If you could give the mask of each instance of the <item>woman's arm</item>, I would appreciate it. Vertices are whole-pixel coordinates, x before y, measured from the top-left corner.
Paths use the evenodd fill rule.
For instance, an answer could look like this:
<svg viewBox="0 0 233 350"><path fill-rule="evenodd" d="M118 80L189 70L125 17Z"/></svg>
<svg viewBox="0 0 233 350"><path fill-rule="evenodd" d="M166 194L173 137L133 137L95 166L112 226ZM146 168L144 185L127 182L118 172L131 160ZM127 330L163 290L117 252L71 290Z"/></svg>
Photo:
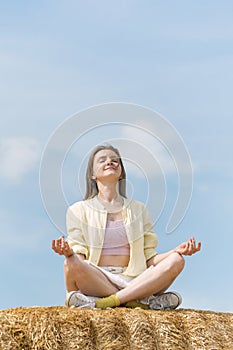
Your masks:
<svg viewBox="0 0 233 350"><path fill-rule="evenodd" d="M151 258L152 259L147 260L147 264L148 268L150 265L156 265L161 261L167 257L171 254L175 252L180 254L181 255L186 255L190 256L194 254L199 251L200 251L201 247L201 242L198 242L197 246L194 237L192 237L186 242L184 242L172 250L162 254L158 254Z"/></svg>
<svg viewBox="0 0 233 350"><path fill-rule="evenodd" d="M158 243L158 238L156 233L155 235L153 224L149 213L146 207L144 205L143 209L142 213L143 213L143 221L144 241L144 254L147 261L151 259L151 257L154 257L157 253L155 250L156 247Z"/></svg>
<svg viewBox="0 0 233 350"><path fill-rule="evenodd" d="M80 205L81 202L76 202L73 206L68 208L66 216L66 224L68 237L67 238L67 242L69 246L73 251L75 253L78 255L84 255L87 260L89 257L89 249L86 242L85 235L85 229L84 220L80 220L80 214L81 210Z"/></svg>

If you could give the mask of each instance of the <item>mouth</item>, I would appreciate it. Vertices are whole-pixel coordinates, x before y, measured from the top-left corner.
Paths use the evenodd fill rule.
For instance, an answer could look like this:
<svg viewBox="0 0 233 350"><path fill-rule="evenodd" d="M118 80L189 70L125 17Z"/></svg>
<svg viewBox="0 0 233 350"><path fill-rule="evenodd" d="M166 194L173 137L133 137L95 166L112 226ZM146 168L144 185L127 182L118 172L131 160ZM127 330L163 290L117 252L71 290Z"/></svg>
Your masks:
<svg viewBox="0 0 233 350"><path fill-rule="evenodd" d="M103 170L116 170L116 168L112 166L108 166L110 167L107 167Z"/></svg>

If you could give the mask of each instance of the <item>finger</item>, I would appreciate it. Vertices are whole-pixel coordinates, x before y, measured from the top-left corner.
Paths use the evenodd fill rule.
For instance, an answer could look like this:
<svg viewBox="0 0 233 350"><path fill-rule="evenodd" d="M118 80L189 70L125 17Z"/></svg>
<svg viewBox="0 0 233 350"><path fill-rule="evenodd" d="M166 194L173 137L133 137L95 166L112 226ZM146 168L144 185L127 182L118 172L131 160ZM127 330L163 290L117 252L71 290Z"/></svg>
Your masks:
<svg viewBox="0 0 233 350"><path fill-rule="evenodd" d="M197 245L194 239L194 248L195 252L200 250L201 246L201 242L197 242L199 243Z"/></svg>
<svg viewBox="0 0 233 350"><path fill-rule="evenodd" d="M56 252L57 252L58 246L57 241L59 240L52 240L52 249Z"/></svg>
<svg viewBox="0 0 233 350"><path fill-rule="evenodd" d="M194 242L190 241L188 243L188 251L187 255L192 255L193 253L193 248L194 250L193 243Z"/></svg>
<svg viewBox="0 0 233 350"><path fill-rule="evenodd" d="M194 237L192 237L192 243L195 247L196 246L196 242Z"/></svg>
<svg viewBox="0 0 233 350"><path fill-rule="evenodd" d="M191 237L190 241L195 248L196 245L195 238L193 237Z"/></svg>
<svg viewBox="0 0 233 350"><path fill-rule="evenodd" d="M60 250L56 247L54 247L53 250L54 252L59 254L60 252Z"/></svg>
<svg viewBox="0 0 233 350"><path fill-rule="evenodd" d="M60 246L62 250L64 247L64 239L62 235L60 242Z"/></svg>
<svg viewBox="0 0 233 350"><path fill-rule="evenodd" d="M65 244L69 249L70 247L70 246L68 242L66 241L65 240Z"/></svg>
<svg viewBox="0 0 233 350"><path fill-rule="evenodd" d="M188 247L189 251L193 249L194 245L193 240L193 238L190 238L188 242Z"/></svg>
<svg viewBox="0 0 233 350"><path fill-rule="evenodd" d="M64 242L64 248L65 250L69 250L70 248L67 242Z"/></svg>
<svg viewBox="0 0 233 350"><path fill-rule="evenodd" d="M57 241L58 245L61 250L63 242L62 239L62 235Z"/></svg>
<svg viewBox="0 0 233 350"><path fill-rule="evenodd" d="M188 242L184 242L186 243L183 243L182 252L182 254L186 255L190 255L188 254L189 252L189 246Z"/></svg>
<svg viewBox="0 0 233 350"><path fill-rule="evenodd" d="M55 247L55 240L52 240L52 243L51 246L53 250Z"/></svg>
<svg viewBox="0 0 233 350"><path fill-rule="evenodd" d="M195 246L195 248L193 250L193 254L199 251L200 251L201 247L201 242L198 242L197 246Z"/></svg>

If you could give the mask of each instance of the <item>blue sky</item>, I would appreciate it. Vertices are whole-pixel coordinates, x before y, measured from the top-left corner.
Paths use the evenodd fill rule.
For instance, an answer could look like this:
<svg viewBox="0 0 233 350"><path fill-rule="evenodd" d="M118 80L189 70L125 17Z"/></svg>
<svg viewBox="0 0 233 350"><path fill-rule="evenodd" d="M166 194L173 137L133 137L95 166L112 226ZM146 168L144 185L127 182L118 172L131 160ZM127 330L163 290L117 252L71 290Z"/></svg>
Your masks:
<svg viewBox="0 0 233 350"><path fill-rule="evenodd" d="M49 218L43 206L39 184L39 173L41 156L51 134L70 116L93 105L112 102L121 102L137 104L159 112L178 130L188 148L194 169L193 192L190 207L180 226L170 236L164 232L176 190L176 177L169 173L167 204L155 228L159 236L158 251L162 252L172 248L192 235L203 242L202 252L186 260L186 268L172 287L183 295L183 307L233 312L232 296L233 290L232 272L233 220L232 216L233 192L232 132L233 38L233 5L231 1L120 1L67 1L16 1L0 2L0 139L1 249L0 262L1 270L0 307L64 305L63 259L50 250L51 240L60 234ZM64 180L73 179L79 165L78 146L68 160ZM136 190L136 199L144 199L144 184L142 178L129 169L129 178ZM82 149L99 141L100 134L88 134L82 145ZM75 201L75 185L68 185L65 180L68 201ZM114 129L108 129L101 134L104 141L116 137ZM125 137L130 134L130 130L124 130ZM76 151L78 160L74 165ZM81 197L77 191L77 201Z"/></svg>

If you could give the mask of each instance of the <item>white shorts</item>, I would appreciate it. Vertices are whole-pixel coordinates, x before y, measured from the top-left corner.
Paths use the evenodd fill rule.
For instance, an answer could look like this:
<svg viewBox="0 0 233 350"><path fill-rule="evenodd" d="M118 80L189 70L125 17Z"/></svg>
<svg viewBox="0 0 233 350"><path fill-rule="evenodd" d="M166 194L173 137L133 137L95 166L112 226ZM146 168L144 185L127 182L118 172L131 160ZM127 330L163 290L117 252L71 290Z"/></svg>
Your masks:
<svg viewBox="0 0 233 350"><path fill-rule="evenodd" d="M126 269L126 267L122 267L106 266L107 267L102 266L100 267L89 261L86 261L88 264L96 268L102 272L109 280L111 282L117 287L120 289L122 289L126 287L132 280L136 278L137 277L133 277L124 275L123 274Z"/></svg>
<svg viewBox="0 0 233 350"><path fill-rule="evenodd" d="M140 276L153 267L152 265L139 275L135 277L134 277L123 275L123 273L126 269L126 267L121 267L107 266L109 267L98 266L93 263L89 261L85 260L87 263L101 271L109 280L111 282L119 289L123 289L129 285L132 281ZM151 297L146 297L144 298L137 301L139 301L145 304L149 304L149 298Z"/></svg>

